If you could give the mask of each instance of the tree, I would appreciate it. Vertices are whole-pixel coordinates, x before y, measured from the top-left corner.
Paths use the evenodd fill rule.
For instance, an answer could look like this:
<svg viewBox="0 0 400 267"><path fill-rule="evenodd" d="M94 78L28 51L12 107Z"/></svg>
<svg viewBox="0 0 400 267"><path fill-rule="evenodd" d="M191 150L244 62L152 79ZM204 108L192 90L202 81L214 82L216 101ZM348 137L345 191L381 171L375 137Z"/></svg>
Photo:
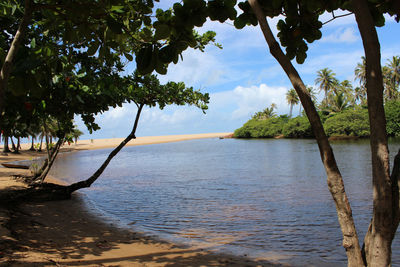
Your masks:
<svg viewBox="0 0 400 267"><path fill-rule="evenodd" d="M366 94L367 96L366 89L366 66L365 57L363 56L360 58L362 59L362 63L357 63L357 65L354 72L356 81L357 80L359 80L360 86L355 89L356 95L355 93L355 97L356 101L360 101L361 104L366 104Z"/></svg>
<svg viewBox="0 0 400 267"><path fill-rule="evenodd" d="M335 201L339 222L343 235L343 245L346 250L349 266L386 266L390 265L391 244L398 225L399 202L397 182L398 178L397 159L391 177L389 173L387 138L383 108L383 81L380 63L379 42L376 32L375 25L380 26L384 24L383 13L396 14L399 21L399 14L394 1L383 2L376 5L369 4L364 0L357 0L346 2L335 1L325 2L314 2L301 3L285 1L280 2L264 1L250 0L239 5L243 12L237 19L242 21L235 26L243 26L247 23L253 23L255 17L259 23L272 55L276 58L287 74L299 96L312 127L317 140L327 175L329 189ZM371 127L371 148L374 192L373 199L374 204L372 221L364 241L363 250L359 245L358 239L350 206L344 188L343 181L332 151L318 115L306 90L305 86L289 59L296 58L297 63L303 63L306 57L307 46L305 41L310 43L320 38L322 23L318 20L319 16L324 11L332 12L339 8L354 12L363 41L366 58L366 85L367 89L369 118ZM278 23L279 37L282 45L286 47L286 56L275 39L265 17L273 17L283 14L286 18Z"/></svg>
<svg viewBox="0 0 400 267"><path fill-rule="evenodd" d="M316 92L315 91L313 87L311 86L307 86L307 90L310 95L311 98L314 103L315 104L317 100ZM299 108L299 117L301 114L302 106L300 103Z"/></svg>
<svg viewBox="0 0 400 267"><path fill-rule="evenodd" d="M21 1L4 0L2 4L3 15L0 19L5 30L1 32L0 44L1 54L5 56L2 61L0 73L0 116L5 113L4 106L8 91L13 90L26 90L28 84L34 93L40 92L44 85L48 83L47 77L42 75L44 65L39 62L45 62L47 66L69 78L68 73L73 67L69 60L85 53L93 59L99 59L104 62L113 61L115 56L122 57L130 61L134 60L132 54L136 55L135 59L138 64L138 70L144 73L149 73L155 70L159 73L166 74L167 66L172 62L177 63L182 52L189 47L203 50L206 44L214 41L215 33L207 32L202 35L193 30L195 26L201 26L207 20L201 17L200 11L203 7L187 3L179 9L179 5L174 7L177 11L191 16L177 20L173 18L171 10L156 14L157 21L152 20L153 0L116 0L94 1L75 1L70 3L26 0L22 6Z"/></svg>
<svg viewBox="0 0 400 267"><path fill-rule="evenodd" d="M315 79L315 83L320 86L319 87L320 91L324 91L325 95L324 98L325 102L328 102L328 97L331 92L336 90L336 87L338 83L335 77L335 73L331 72L333 71L327 68L325 68L320 70L317 73L317 78Z"/></svg>
<svg viewBox="0 0 400 267"><path fill-rule="evenodd" d="M384 81L385 89L385 98L389 100L395 99L398 98L398 88L400 84L400 57L396 56L393 56L391 60L388 60L387 64L383 68Z"/></svg>
<svg viewBox="0 0 400 267"><path fill-rule="evenodd" d="M331 104L329 107L329 111L332 113L338 113L343 111L349 106L349 102L348 98L345 94L344 92L338 92L333 95L330 102Z"/></svg>
<svg viewBox="0 0 400 267"><path fill-rule="evenodd" d="M299 103L299 99L295 90L293 88L289 90L288 90L286 94L286 100L290 107L289 117L292 117L292 112L293 106L298 104Z"/></svg>
<svg viewBox="0 0 400 267"><path fill-rule="evenodd" d="M275 114L274 109L276 108L276 104L274 103L272 103L270 107L265 108L262 112L258 112L252 116L254 117L252 118L259 120L265 120L270 118L276 116L276 112Z"/></svg>
<svg viewBox="0 0 400 267"><path fill-rule="evenodd" d="M138 126L140 116L144 106L153 107L157 105L161 110L167 105L173 104L178 105L186 105L184 104L194 105L200 108L204 111L208 108L209 95L200 93L192 88L187 88L184 83L167 82L164 86L160 84L156 76L152 75L141 76L136 72L135 74L124 78L123 85L131 96L130 100L136 104L137 110L132 129L128 136L110 153L104 162L94 174L85 180L77 182L67 186L62 186L51 184L42 184L36 187L29 189L27 194L25 191L22 197L29 197L35 199L50 199L64 199L69 198L73 192L82 188L89 187L97 180L113 158L129 141L136 138L135 134ZM19 194L14 194L13 199L21 197Z"/></svg>

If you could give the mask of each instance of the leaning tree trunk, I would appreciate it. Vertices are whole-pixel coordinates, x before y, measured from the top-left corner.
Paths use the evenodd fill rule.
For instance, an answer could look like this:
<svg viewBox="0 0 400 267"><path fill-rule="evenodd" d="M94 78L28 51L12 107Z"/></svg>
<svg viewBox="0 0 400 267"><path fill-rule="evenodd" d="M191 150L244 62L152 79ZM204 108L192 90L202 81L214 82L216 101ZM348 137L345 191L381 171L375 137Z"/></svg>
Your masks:
<svg viewBox="0 0 400 267"><path fill-rule="evenodd" d="M40 181L42 184L45 179L51 168L55 160L62 145L64 140L65 134L62 136L60 136L55 146L52 150L47 161L46 160L43 166L46 166L41 168L41 172L39 176L34 180L39 181Z"/></svg>
<svg viewBox="0 0 400 267"><path fill-rule="evenodd" d="M392 186L397 186L397 183L393 184L390 177L389 154L386 127L386 122L383 103L383 83L381 63L380 46L372 15L371 14L366 0L353 0L353 7L356 19L363 43L366 59L366 77L367 99L369 115L370 129L370 141L372 161L373 203L373 214L371 224L364 240L365 250L365 259L368 266L389 266L391 261L391 245L394 234L398 224L394 225L394 208L393 203L398 201L398 194L392 195ZM392 198L397 196L397 199Z"/></svg>
<svg viewBox="0 0 400 267"><path fill-rule="evenodd" d="M267 42L271 53L276 59L285 71L298 95L303 106L311 125L319 147L321 158L327 174L327 179L328 187L335 202L339 222L343 236L343 247L345 248L348 260L348 266L355 266L359 267L364 265L361 254L361 251L350 205L346 194L342 177L338 167L331 147L322 125L321 121L306 87L300 77L297 71L291 63L287 56L283 53L280 47L272 33L265 16L257 0L249 0L250 5L256 15L262 31Z"/></svg>
<svg viewBox="0 0 400 267"><path fill-rule="evenodd" d="M12 151L9 149L9 137L5 135L4 136L4 142L3 153L8 153Z"/></svg>
<svg viewBox="0 0 400 267"><path fill-rule="evenodd" d="M83 188L90 187L92 183L96 181L106 168L114 156L131 140L136 138L135 134L138 124L141 112L144 105L142 104L138 106L138 109L135 120L132 130L128 136L112 151L104 162L96 172L90 177L86 180L82 181L72 184L68 187L68 191L71 193L79 189Z"/></svg>
<svg viewBox="0 0 400 267"><path fill-rule="evenodd" d="M49 183L32 183L28 189L11 191L7 194L0 194L0 203L7 203L24 200L35 201L62 200L69 199L74 191L78 190L82 188L90 187L93 182L95 182L106 168L114 156L131 140L136 138L135 134L138 124L141 112L144 105L139 105L135 121L133 128L131 132L109 155L105 161L97 171L90 177L86 180L75 183L68 186L60 185ZM62 138L60 138L59 143Z"/></svg>
<svg viewBox="0 0 400 267"><path fill-rule="evenodd" d="M32 14L32 10L33 0L25 0L25 8L24 15L21 21L17 31L12 42L0 71L0 114L3 109L4 105L4 100L5 92L12 67L12 63L15 56L23 38L24 38L25 32L28 26L31 19Z"/></svg>

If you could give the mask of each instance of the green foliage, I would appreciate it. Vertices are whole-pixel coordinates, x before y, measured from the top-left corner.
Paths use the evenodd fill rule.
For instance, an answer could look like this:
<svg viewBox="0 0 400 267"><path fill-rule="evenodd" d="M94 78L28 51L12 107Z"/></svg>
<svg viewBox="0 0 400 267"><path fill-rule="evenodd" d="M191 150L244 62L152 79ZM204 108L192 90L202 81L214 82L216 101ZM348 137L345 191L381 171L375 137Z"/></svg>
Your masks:
<svg viewBox="0 0 400 267"><path fill-rule="evenodd" d="M242 127L234 131L234 136L238 138L269 138L281 135L283 126L288 120L287 116L283 116L281 117L275 117L263 120L252 119L245 123Z"/></svg>
<svg viewBox="0 0 400 267"><path fill-rule="evenodd" d="M326 21L322 20L321 15L327 13L332 13L332 19L335 19L334 11L339 9L353 12L352 8L351 1L334 0L328 1L320 1L314 0L304 1L282 0L258 0L266 17L273 18L280 16L285 18L279 20L277 25L278 31L278 37L282 46L286 48L286 55L291 59L296 58L296 63L303 64L307 56L308 47L307 43L312 43L316 40L319 40L322 36L321 28ZM376 26L383 26L385 22L384 14L388 14L392 16L396 16L396 20L399 20L398 8L395 7L394 1L375 0L369 1L369 7ZM247 25L257 25L257 20L247 0L239 3L239 7L243 12L235 19L234 24L236 28L241 29Z"/></svg>
<svg viewBox="0 0 400 267"><path fill-rule="evenodd" d="M388 135L391 136L400 136L400 102L398 101L393 100L391 101L386 102L385 107L385 111L387 123L386 127Z"/></svg>
<svg viewBox="0 0 400 267"><path fill-rule="evenodd" d="M330 117L325 121L324 126L326 132L328 136L349 136L368 137L370 134L369 125L368 112L366 109L358 108L354 110L349 109Z"/></svg>
<svg viewBox="0 0 400 267"><path fill-rule="evenodd" d="M284 126L282 130L283 135L288 138L309 138L314 137L313 133L312 132L311 126L307 118L308 117L295 117L297 118L290 119Z"/></svg>

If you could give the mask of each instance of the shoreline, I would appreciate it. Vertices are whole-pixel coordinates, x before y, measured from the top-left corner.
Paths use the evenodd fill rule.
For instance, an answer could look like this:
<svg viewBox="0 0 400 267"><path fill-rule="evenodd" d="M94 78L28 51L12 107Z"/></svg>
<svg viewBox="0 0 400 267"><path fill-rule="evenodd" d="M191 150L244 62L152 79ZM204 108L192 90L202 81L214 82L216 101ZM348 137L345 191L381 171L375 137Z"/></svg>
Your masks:
<svg viewBox="0 0 400 267"><path fill-rule="evenodd" d="M156 144L185 141L190 140L201 139L216 138L225 137L231 134L231 132L225 132L221 133L211 133L199 134L177 135L155 136L138 137L130 141L124 146L134 146ZM98 149L113 148L120 144L125 138L111 138L107 139L97 139L83 140L79 140L77 145L71 143L71 147L75 146L75 150L93 150Z"/></svg>
<svg viewBox="0 0 400 267"><path fill-rule="evenodd" d="M272 267L287 266L276 263L272 263L264 259L250 259L243 255L232 255L215 252L199 247L190 247L165 241L155 237L149 237L144 234L121 228L101 216L96 216L96 211L91 211L80 192L74 194L71 200L57 201L38 203L21 203L17 205L0 208L0 265L11 266L171 266L268 266ZM203 138L214 138L225 136L225 133L212 134L138 138L130 145L140 145L182 141ZM26 187L26 185L12 178L11 175L27 175L29 170L0 168L0 192L11 188ZM97 139L92 143L88 140L78 141L78 145L64 146L63 151L67 152L80 150L109 148L121 139ZM24 145L21 154L0 155L0 163L8 161L26 160L35 157L45 157L45 152L32 152L24 151ZM48 181L58 183L57 178L49 177Z"/></svg>

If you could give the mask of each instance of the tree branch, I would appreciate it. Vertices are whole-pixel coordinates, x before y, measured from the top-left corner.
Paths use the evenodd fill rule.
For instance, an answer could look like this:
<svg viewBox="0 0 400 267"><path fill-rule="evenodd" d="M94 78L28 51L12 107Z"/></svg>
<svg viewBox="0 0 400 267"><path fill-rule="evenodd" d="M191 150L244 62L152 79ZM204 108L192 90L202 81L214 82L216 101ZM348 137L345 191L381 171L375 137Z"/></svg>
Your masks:
<svg viewBox="0 0 400 267"><path fill-rule="evenodd" d="M86 180L75 183L68 186L68 190L70 194L71 193L79 189L83 188L90 187L92 183L96 181L106 168L115 155L131 140L136 138L135 134L138 124L142 109L143 109L144 105L145 104L140 104L138 109L133 127L129 135L111 152L107 158L103 163L99 169L90 177Z"/></svg>
<svg viewBox="0 0 400 267"><path fill-rule="evenodd" d="M333 12L332 13L332 18L327 21L322 23L324 25L338 18L344 17L354 14L353 12L350 12L346 14L335 16Z"/></svg>

